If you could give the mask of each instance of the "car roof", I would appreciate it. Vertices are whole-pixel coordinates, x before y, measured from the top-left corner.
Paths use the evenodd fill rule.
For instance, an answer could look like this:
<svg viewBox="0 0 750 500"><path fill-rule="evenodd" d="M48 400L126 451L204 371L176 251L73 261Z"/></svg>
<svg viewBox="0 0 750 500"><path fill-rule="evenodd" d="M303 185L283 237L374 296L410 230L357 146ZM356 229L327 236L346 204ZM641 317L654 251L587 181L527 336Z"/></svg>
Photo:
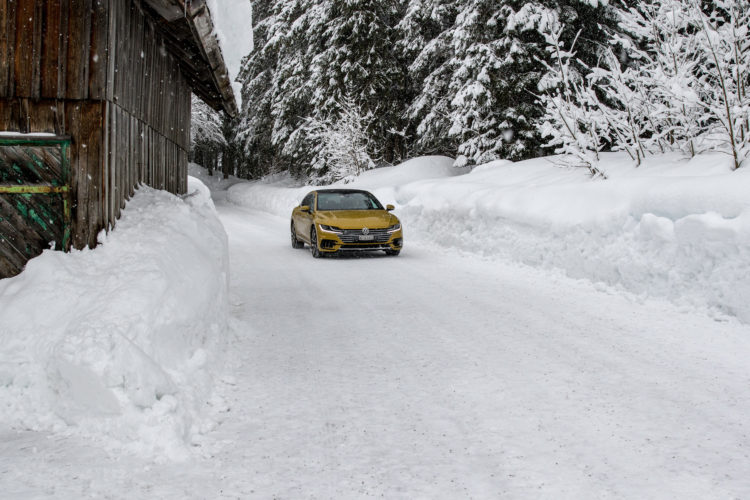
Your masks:
<svg viewBox="0 0 750 500"><path fill-rule="evenodd" d="M356 189L342 189L329 188L325 189L318 189L313 192L326 193L338 193L342 194L355 193L363 193L372 194L367 191Z"/></svg>

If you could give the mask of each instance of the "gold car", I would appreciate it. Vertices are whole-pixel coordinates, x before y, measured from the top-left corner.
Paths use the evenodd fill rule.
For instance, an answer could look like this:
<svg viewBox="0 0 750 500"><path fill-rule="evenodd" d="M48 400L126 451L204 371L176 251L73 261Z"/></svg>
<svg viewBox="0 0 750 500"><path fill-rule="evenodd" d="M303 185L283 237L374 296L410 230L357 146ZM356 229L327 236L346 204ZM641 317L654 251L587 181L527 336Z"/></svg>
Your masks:
<svg viewBox="0 0 750 500"><path fill-rule="evenodd" d="M310 246L313 257L344 251L363 251L384 250L387 255L398 255L403 245L403 236L401 224L398 218L389 212L395 208L391 204L384 207L371 193L362 190L346 189L320 189L308 193L303 199L300 205L293 210L291 218L291 240L293 248L303 248L305 243Z"/></svg>

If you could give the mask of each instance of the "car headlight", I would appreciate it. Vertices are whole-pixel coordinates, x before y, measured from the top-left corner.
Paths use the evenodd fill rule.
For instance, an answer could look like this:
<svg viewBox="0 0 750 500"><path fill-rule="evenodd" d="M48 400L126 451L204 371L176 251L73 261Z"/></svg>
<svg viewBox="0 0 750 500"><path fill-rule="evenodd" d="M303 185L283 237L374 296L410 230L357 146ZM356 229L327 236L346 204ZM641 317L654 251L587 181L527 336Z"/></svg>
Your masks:
<svg viewBox="0 0 750 500"><path fill-rule="evenodd" d="M401 228L401 224L399 223L396 224L391 226L387 229L388 234L389 233L393 233L399 231Z"/></svg>
<svg viewBox="0 0 750 500"><path fill-rule="evenodd" d="M340 229L332 226L326 225L321 224L320 227L322 231L328 232L336 234L343 234L343 231Z"/></svg>

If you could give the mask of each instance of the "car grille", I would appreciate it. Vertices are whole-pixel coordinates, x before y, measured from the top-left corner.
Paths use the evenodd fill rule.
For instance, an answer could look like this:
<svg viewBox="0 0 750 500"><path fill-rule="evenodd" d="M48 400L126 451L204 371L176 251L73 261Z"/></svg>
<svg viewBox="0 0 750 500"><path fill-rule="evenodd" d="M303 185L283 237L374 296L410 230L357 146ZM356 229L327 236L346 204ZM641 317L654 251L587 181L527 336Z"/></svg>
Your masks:
<svg viewBox="0 0 750 500"><path fill-rule="evenodd" d="M342 242L347 243L382 243L387 242L391 235L386 227L381 229L369 229L368 235L374 236L372 240L360 240L359 237L363 235L362 229L344 229L342 234L338 235Z"/></svg>

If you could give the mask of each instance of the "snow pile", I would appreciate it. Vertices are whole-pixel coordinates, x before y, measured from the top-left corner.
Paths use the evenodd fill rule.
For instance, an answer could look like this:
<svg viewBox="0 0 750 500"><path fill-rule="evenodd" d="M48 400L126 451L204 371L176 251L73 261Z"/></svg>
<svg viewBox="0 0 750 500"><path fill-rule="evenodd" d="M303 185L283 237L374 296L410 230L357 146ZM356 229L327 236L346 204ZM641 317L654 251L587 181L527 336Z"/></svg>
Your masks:
<svg viewBox="0 0 750 500"><path fill-rule="evenodd" d="M665 298L681 304L704 307L750 322L750 283L745 279L750 272L750 169L731 170L731 158L718 154L705 154L688 161L675 154L653 157L637 169L624 154L603 154L602 166L609 180L592 180L585 169L559 167L555 157L516 162L499 161L480 166L461 176L446 168L447 160L434 157L416 159L395 167L373 170L347 186L371 189L383 203L393 203L404 224L407 242L417 240L519 262L538 267L564 270L568 275L618 287L639 295ZM290 188L256 182L230 187L229 201L286 217L310 187Z"/></svg>
<svg viewBox="0 0 750 500"><path fill-rule="evenodd" d="M125 209L115 231L101 237L102 244L94 250L74 251L69 254L47 251L29 262L25 271L18 276L0 281L0 420L15 427L74 433L102 441L105 446L172 459L186 458L190 446L212 427L213 377L223 346L227 317L228 252L226 235L216 213L207 188L196 179L190 179L188 196L183 198L142 186Z"/></svg>

